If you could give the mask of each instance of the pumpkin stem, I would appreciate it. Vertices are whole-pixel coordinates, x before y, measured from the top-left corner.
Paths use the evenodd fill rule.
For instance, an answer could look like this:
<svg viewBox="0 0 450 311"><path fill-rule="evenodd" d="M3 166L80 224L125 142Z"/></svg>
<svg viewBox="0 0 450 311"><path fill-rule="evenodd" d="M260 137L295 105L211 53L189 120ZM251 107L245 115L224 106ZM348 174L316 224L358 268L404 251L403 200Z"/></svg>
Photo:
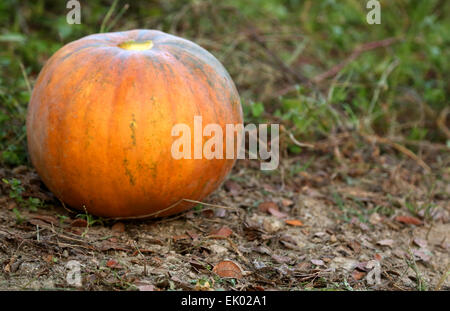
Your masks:
<svg viewBox="0 0 450 311"><path fill-rule="evenodd" d="M123 49L128 50L140 51L143 50L148 50L152 48L154 44L153 45L153 41L149 40L147 41L143 41L139 42L135 41L127 41L119 44L118 46Z"/></svg>

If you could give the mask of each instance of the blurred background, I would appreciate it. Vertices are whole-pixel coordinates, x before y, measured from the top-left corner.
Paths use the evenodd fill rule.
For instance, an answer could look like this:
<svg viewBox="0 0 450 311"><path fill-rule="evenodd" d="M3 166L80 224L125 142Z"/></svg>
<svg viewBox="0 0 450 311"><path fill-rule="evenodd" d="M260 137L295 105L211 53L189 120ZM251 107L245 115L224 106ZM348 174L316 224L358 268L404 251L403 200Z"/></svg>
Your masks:
<svg viewBox="0 0 450 311"><path fill-rule="evenodd" d="M289 156L302 152L302 146L298 141L310 143L348 132L405 146L414 153L420 153L423 146L434 146L437 152L449 151L449 113L450 3L445 0L410 1L406 0L391 1L381 0L381 24L369 25L366 20L368 12L366 0L284 0L176 1L172 0L156 1L81 1L81 24L67 24L66 17L69 11L66 7L67 1L31 1L1 0L0 5L0 163L4 166L27 164L25 123L26 109L34 83L41 68L51 55L66 43L93 33L127 30L138 28L157 29L192 40L214 54L225 66L234 80L241 95L246 122L280 122L288 139L282 139L283 154Z"/></svg>

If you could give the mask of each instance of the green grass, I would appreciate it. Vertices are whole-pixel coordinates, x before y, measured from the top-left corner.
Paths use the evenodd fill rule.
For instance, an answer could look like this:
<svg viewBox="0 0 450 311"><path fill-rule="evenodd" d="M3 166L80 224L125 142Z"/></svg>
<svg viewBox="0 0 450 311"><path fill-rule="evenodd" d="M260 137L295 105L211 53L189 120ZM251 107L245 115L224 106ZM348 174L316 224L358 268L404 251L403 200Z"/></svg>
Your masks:
<svg viewBox="0 0 450 311"><path fill-rule="evenodd" d="M308 0L273 0L261 2L256 0L207 1L81 1L81 25L70 25L66 23L65 1L33 1L3 0L0 4L0 164L11 166L27 163L25 121L26 109L34 82L45 61L64 44L86 35L103 31L117 31L138 28L156 28L194 41L211 51L226 67L235 81L241 94L247 121L280 121L301 140L312 141L342 130L359 130L364 132L416 141L426 140L444 144L447 138L436 125L436 121L444 107L448 106L449 88L450 5L446 0L410 1L405 0L393 1L381 0L381 25L366 24L366 1ZM363 53L344 67L337 75L312 87L302 83L297 73L311 79L343 61L361 44L385 39L391 37L400 38L397 43ZM261 43L245 34L256 33ZM292 152L300 152L293 146L288 146Z"/></svg>

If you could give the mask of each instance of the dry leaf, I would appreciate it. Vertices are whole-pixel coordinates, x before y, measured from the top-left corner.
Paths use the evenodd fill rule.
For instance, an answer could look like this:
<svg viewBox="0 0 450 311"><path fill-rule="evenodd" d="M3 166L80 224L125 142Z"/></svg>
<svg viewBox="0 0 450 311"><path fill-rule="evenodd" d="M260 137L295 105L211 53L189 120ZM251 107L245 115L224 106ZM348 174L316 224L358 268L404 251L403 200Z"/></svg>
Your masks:
<svg viewBox="0 0 450 311"><path fill-rule="evenodd" d="M412 252L413 254L416 258L425 262L429 262L432 256L431 252L426 249L413 249Z"/></svg>
<svg viewBox="0 0 450 311"><path fill-rule="evenodd" d="M424 223L419 219L415 217L409 216L398 216L394 219L398 222L405 223L403 224L421 225Z"/></svg>
<svg viewBox="0 0 450 311"><path fill-rule="evenodd" d="M83 219L75 219L73 222L72 220L71 227L87 227L88 225L87 221Z"/></svg>
<svg viewBox="0 0 450 311"><path fill-rule="evenodd" d="M413 243L414 241L414 245L415 244L421 248L426 248L427 246L427 241L419 238L414 238Z"/></svg>
<svg viewBox="0 0 450 311"><path fill-rule="evenodd" d="M122 233L125 231L125 226L122 222L118 222L114 224L111 228L111 230L115 232Z"/></svg>
<svg viewBox="0 0 450 311"><path fill-rule="evenodd" d="M239 279L243 277L243 274L241 269L237 264L232 261L227 260L225 261L219 262L213 269L212 271L221 277L226 278L234 278Z"/></svg>
<svg viewBox="0 0 450 311"><path fill-rule="evenodd" d="M289 220L285 220L285 223L292 226L301 226L305 225L299 220L295 219L287 219Z"/></svg>
<svg viewBox="0 0 450 311"><path fill-rule="evenodd" d="M106 266L112 269L122 269L121 265L115 260L113 259L111 259L107 261Z"/></svg>
<svg viewBox="0 0 450 311"><path fill-rule="evenodd" d="M206 209L201 211L203 217L208 218L213 218L215 213L212 209Z"/></svg>
<svg viewBox="0 0 450 311"><path fill-rule="evenodd" d="M310 268L310 263L306 262L301 262L296 265L296 266L299 271L308 271Z"/></svg>
<svg viewBox="0 0 450 311"><path fill-rule="evenodd" d="M224 226L219 229L211 232L210 235L212 236L226 238L230 236L233 232L228 226Z"/></svg>
<svg viewBox="0 0 450 311"><path fill-rule="evenodd" d="M272 208L268 208L268 212L273 216L274 216L278 218L283 218L287 217L287 214L284 213L279 211L277 206L277 209Z"/></svg>
<svg viewBox="0 0 450 311"><path fill-rule="evenodd" d="M224 184L224 189L232 195L237 195L242 191L242 187L237 183L231 180L227 180Z"/></svg>
<svg viewBox="0 0 450 311"><path fill-rule="evenodd" d="M273 202L269 201L267 201L259 204L258 209L262 212L268 213L269 212L269 208L276 209L274 210L279 210L279 208L277 204Z"/></svg>
<svg viewBox="0 0 450 311"><path fill-rule="evenodd" d="M10 202L9 202L6 208L9 210L14 210L12 209L17 208L17 203L13 201L12 201Z"/></svg>
<svg viewBox="0 0 450 311"><path fill-rule="evenodd" d="M294 204L295 203L291 200L283 198L281 201L282 205L286 207L288 207Z"/></svg>
<svg viewBox="0 0 450 311"><path fill-rule="evenodd" d="M55 217L47 215L34 215L33 214L32 219L36 219L41 220L48 223L53 224L58 224L59 222Z"/></svg>
<svg viewBox="0 0 450 311"><path fill-rule="evenodd" d="M352 276L356 281L357 279L357 281L362 279L366 274L366 273L361 271L355 270L352 272Z"/></svg>

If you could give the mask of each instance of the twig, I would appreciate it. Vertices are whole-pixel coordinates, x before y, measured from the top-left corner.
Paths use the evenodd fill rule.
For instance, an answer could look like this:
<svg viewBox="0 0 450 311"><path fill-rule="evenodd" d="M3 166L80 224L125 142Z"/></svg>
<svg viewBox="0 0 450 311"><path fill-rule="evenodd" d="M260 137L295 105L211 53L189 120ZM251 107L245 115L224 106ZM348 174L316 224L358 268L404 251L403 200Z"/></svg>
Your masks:
<svg viewBox="0 0 450 311"><path fill-rule="evenodd" d="M272 59L275 66L279 67L282 73L287 73L290 75L286 78L292 82L294 81L312 86L311 81L301 73L286 65L278 56L278 55L268 48L266 42L261 38L259 34L259 30L253 25L248 25L250 31L247 35L250 39L257 43Z"/></svg>
<svg viewBox="0 0 450 311"><path fill-rule="evenodd" d="M447 126L446 123L447 115L449 114L450 110L450 108L449 107L445 107L441 112L438 119L437 120L437 125L440 130L446 135L447 139L450 139L450 131Z"/></svg>
<svg viewBox="0 0 450 311"><path fill-rule="evenodd" d="M369 141L370 142L374 142L380 144L385 144L390 146L394 148L398 151L406 155L412 159L427 172L431 172L431 168L420 158L410 150L407 148L388 139L383 137L380 137L376 135L369 135L363 134L361 133L362 137Z"/></svg>
<svg viewBox="0 0 450 311"><path fill-rule="evenodd" d="M313 78L313 83L319 83L326 79L334 76L344 68L351 62L360 56L364 52L376 49L376 48L385 47L389 46L401 40L399 38L391 37L393 38L388 38L380 41L376 41L363 44L363 45L358 47L344 60L325 72L318 75Z"/></svg>
<svg viewBox="0 0 450 311"><path fill-rule="evenodd" d="M448 264L447 265L446 270L441 277L435 288L436 291L440 290L446 279L450 273L450 263Z"/></svg>
<svg viewBox="0 0 450 311"><path fill-rule="evenodd" d="M418 141L405 139L400 137L401 138L392 138L391 140L398 143L402 143L407 145L416 146L422 148L436 150L449 150L450 148L447 146L443 144L436 143L425 141Z"/></svg>
<svg viewBox="0 0 450 311"><path fill-rule="evenodd" d="M23 76L28 90L31 95L32 91L31 85L28 78L25 68L22 62L20 60L19 63L21 70Z"/></svg>
<svg viewBox="0 0 450 311"><path fill-rule="evenodd" d="M283 126L280 126L281 131L282 131L288 134L289 138L291 139L294 144L300 147L310 148L314 148L316 147L312 144L307 143L303 143L299 141L294 137L293 133L288 130Z"/></svg>
<svg viewBox="0 0 450 311"><path fill-rule="evenodd" d="M108 10L103 20L101 25L100 30L99 32L101 33L105 32L106 28L106 25L112 15L115 10L115 8L118 2L118 0L114 0L114 1L111 6Z"/></svg>

